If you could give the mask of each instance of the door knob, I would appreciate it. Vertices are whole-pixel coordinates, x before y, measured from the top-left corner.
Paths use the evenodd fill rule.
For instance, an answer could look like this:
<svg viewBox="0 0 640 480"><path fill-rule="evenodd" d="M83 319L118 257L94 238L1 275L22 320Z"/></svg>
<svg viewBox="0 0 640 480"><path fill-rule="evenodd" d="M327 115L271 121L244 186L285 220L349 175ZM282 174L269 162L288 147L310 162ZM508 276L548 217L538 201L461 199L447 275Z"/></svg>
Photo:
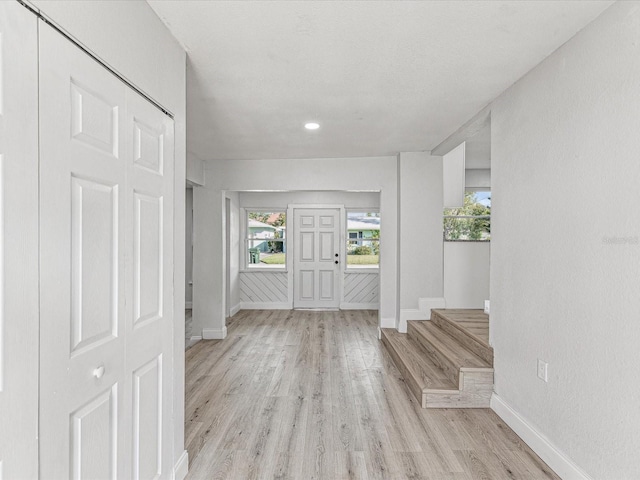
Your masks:
<svg viewBox="0 0 640 480"><path fill-rule="evenodd" d="M94 369L93 374L94 377L99 379L100 378L104 375L105 371L105 367L102 365Z"/></svg>
<svg viewBox="0 0 640 480"><path fill-rule="evenodd" d="M335 257L338 257L339 256L337 252L335 255Z"/></svg>
<svg viewBox="0 0 640 480"><path fill-rule="evenodd" d="M335 262L335 264L338 264L339 263L337 259Z"/></svg>

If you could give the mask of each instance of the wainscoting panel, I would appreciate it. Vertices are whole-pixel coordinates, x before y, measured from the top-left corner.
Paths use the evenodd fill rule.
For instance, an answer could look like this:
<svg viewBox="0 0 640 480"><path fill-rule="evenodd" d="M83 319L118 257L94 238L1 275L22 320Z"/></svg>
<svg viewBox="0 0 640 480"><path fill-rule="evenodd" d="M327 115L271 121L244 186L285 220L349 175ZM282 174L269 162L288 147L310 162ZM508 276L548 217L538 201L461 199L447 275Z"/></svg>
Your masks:
<svg viewBox="0 0 640 480"><path fill-rule="evenodd" d="M376 308L379 304L379 276L377 271L369 273L345 273L344 282L344 304L370 305L370 308Z"/></svg>
<svg viewBox="0 0 640 480"><path fill-rule="evenodd" d="M288 295L288 277L286 272L240 272L240 299L242 303L285 303L289 302Z"/></svg>

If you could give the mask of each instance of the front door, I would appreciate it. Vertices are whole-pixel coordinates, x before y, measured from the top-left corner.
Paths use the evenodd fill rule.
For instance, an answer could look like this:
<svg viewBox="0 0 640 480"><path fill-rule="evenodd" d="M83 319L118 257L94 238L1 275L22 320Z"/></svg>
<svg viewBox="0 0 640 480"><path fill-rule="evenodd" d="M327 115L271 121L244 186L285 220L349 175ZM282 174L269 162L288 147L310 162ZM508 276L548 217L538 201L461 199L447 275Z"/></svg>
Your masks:
<svg viewBox="0 0 640 480"><path fill-rule="evenodd" d="M294 308L338 309L340 303L339 292L339 275L341 266L340 249L340 208L294 208Z"/></svg>
<svg viewBox="0 0 640 480"><path fill-rule="evenodd" d="M173 240L173 121L43 22L40 26L40 259L41 270L40 373L40 471L42 478L168 478L171 473L171 404Z"/></svg>

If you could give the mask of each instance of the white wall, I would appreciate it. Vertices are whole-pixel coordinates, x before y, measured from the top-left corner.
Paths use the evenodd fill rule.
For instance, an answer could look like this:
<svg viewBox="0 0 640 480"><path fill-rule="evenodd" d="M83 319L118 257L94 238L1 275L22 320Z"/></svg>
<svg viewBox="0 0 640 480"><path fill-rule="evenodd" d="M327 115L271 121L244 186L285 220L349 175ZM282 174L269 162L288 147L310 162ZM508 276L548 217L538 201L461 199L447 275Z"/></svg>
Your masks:
<svg viewBox="0 0 640 480"><path fill-rule="evenodd" d="M492 187L491 332L495 355L495 389L500 398L594 479L640 479L637 453L640 449L640 371L638 367L640 330L640 222L636 206L640 173L640 3L618 2L498 98L492 106ZM549 363L549 383L536 378L536 362L539 357Z"/></svg>
<svg viewBox="0 0 640 480"><path fill-rule="evenodd" d="M465 188L480 189L485 188L490 189L491 185L491 169L466 169L465 172Z"/></svg>
<svg viewBox="0 0 640 480"><path fill-rule="evenodd" d="M489 242L444 242L444 296L447 308L480 309L484 308L484 300L489 300L490 280L490 253L491 247Z"/></svg>
<svg viewBox="0 0 640 480"><path fill-rule="evenodd" d="M394 327L396 322L397 259L397 161L395 157L368 157L341 159L303 159L206 162L206 187L194 190L196 248L194 252L194 326L197 321L200 328L221 331L224 326L224 303L222 298L224 275L221 253L224 237L221 229L224 206L224 191L266 191L271 190L292 191L320 191L325 190L348 191L380 191L381 241L384 251L381 256L380 277L380 319L383 326Z"/></svg>
<svg viewBox="0 0 640 480"><path fill-rule="evenodd" d="M240 288L239 283L240 261L240 250L242 243L240 236L240 197L238 192L226 192L226 198L230 198L230 212L231 216L230 227L230 239L231 243L230 262L230 310L232 315L238 311L240 307Z"/></svg>
<svg viewBox="0 0 640 480"><path fill-rule="evenodd" d="M192 286L190 283L193 277L193 255L192 244L193 240L192 236L193 222L193 188L187 188L185 202L186 206L185 221L185 283L185 304L188 309L192 303Z"/></svg>
<svg viewBox="0 0 640 480"><path fill-rule="evenodd" d="M187 182L193 185L201 186L205 184L204 162L191 153L187 153L186 160L186 178Z"/></svg>
<svg viewBox="0 0 640 480"><path fill-rule="evenodd" d="M380 196L378 192L311 191L296 191L294 192L240 192L240 206L245 208L250 207L277 207L286 208L288 204L338 204L343 205L347 208L365 208L378 209L380 204Z"/></svg>
<svg viewBox="0 0 640 480"><path fill-rule="evenodd" d="M399 286L399 330L405 332L406 320L425 318L418 310L418 299L422 297L433 298L443 297L442 234L443 192L443 164L442 157L432 156L424 152L404 152L399 155L398 163L400 219L400 227L397 232L399 248L400 281Z"/></svg>
<svg viewBox="0 0 640 480"><path fill-rule="evenodd" d="M138 88L174 114L175 126L175 145L174 266L175 270L174 291L180 293L174 296L174 347L173 351L174 389L173 405L174 411L174 453L176 462L184 451L184 312L185 232L185 179L186 133L186 54L146 2L140 1L97 0L89 2L46 0L32 0L32 4Z"/></svg>

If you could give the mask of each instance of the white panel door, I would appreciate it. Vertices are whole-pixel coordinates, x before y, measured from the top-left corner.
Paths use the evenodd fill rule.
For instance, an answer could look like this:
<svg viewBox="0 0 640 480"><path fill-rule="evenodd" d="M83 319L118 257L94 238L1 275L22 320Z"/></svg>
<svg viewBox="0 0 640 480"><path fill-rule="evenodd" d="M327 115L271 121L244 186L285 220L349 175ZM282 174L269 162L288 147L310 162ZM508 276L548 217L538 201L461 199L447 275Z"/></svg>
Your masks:
<svg viewBox="0 0 640 480"><path fill-rule="evenodd" d="M38 479L38 291L38 158L37 19L17 2L0 2L0 479Z"/></svg>
<svg viewBox="0 0 640 480"><path fill-rule="evenodd" d="M173 145L173 122L51 28L40 23L40 247L41 281L40 433L41 459L40 471L43 478L164 478L170 474L170 379L172 323Z"/></svg>
<svg viewBox="0 0 640 480"><path fill-rule="evenodd" d="M128 90L126 94L127 111L125 121L132 140L127 147L133 156L127 156L127 182L125 200L125 250L126 293L127 303L125 333L126 343L126 381L131 387L132 416L131 447L132 463L131 470L133 479L165 478L172 472L171 415L172 388L173 282L173 183L174 129L172 120L134 92Z"/></svg>
<svg viewBox="0 0 640 480"><path fill-rule="evenodd" d="M340 303L339 287L340 257L340 210L328 208L294 208L294 304L294 308L338 308Z"/></svg>

